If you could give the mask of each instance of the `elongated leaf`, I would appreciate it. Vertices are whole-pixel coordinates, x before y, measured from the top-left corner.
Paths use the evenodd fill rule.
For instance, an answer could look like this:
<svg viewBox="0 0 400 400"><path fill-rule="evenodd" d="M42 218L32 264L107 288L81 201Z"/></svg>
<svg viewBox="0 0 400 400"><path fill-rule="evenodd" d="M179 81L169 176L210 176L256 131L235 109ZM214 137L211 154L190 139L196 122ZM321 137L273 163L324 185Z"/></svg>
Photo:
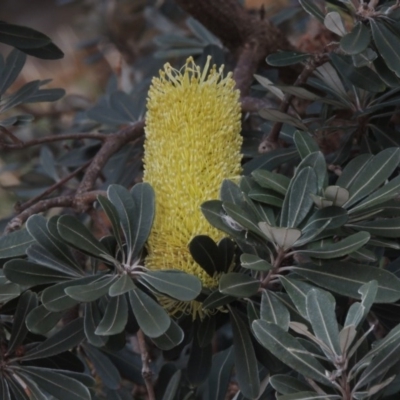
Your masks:
<svg viewBox="0 0 400 400"><path fill-rule="evenodd" d="M182 301L188 301L193 300L201 293L201 281L193 275L174 270L168 271L164 270L162 271L151 271L141 274L140 279L146 281L158 291L172 297Z"/></svg>
<svg viewBox="0 0 400 400"><path fill-rule="evenodd" d="M370 24L374 41L379 52L389 68L400 78L400 56L395 45L398 41L398 37L382 22L382 23L377 20L373 19Z"/></svg>
<svg viewBox="0 0 400 400"><path fill-rule="evenodd" d="M258 374L257 362L254 350L249 333L248 328L241 318L237 311L230 309L230 318L232 326L234 355L234 360L237 378L241 392L248 398L255 398L258 396L260 389L260 384Z"/></svg>
<svg viewBox="0 0 400 400"><path fill-rule="evenodd" d="M28 329L32 332L38 334L42 334L46 333L55 327L55 326L63 316L63 312L53 312L48 310L42 305L30 311L26 319L26 324Z"/></svg>
<svg viewBox="0 0 400 400"><path fill-rule="evenodd" d="M30 366L24 367L24 372L31 377L36 384L50 394L54 396L59 400L69 400L73 399L80 400L90 400L91 396L89 390L83 384L76 380L59 373L57 373L49 369Z"/></svg>
<svg viewBox="0 0 400 400"><path fill-rule="evenodd" d="M336 303L334 298L330 293L316 289L312 289L307 294L306 306L307 310L308 318L311 323L315 336L323 342L329 348L332 353L325 353L333 359L337 356L341 355L341 349L339 343L339 332L336 318L335 309Z"/></svg>
<svg viewBox="0 0 400 400"><path fill-rule="evenodd" d="M350 161L342 171L342 173L337 180L336 185L344 188L349 189L352 184L357 180L360 179L360 175L363 171L366 166L372 161L373 157L371 154L363 154L357 157L356 157Z"/></svg>
<svg viewBox="0 0 400 400"><path fill-rule="evenodd" d="M283 175L264 170L259 169L252 172L253 177L260 186L267 189L271 189L281 194L285 195L288 189L290 183L290 179Z"/></svg>
<svg viewBox="0 0 400 400"><path fill-rule="evenodd" d="M240 207L232 203L224 202L223 207L227 214L242 227L256 234L263 236L263 235L259 227L258 227L256 218L248 213Z"/></svg>
<svg viewBox="0 0 400 400"><path fill-rule="evenodd" d="M3 400L11 400L10 389L9 391L9 386L6 379L2 377L0 377L0 395Z"/></svg>
<svg viewBox="0 0 400 400"><path fill-rule="evenodd" d="M257 169L263 169L271 171L284 163L295 161L299 156L296 148L285 148L283 149L276 149L269 152L253 159L245 164L243 167L243 175L249 175L253 171Z"/></svg>
<svg viewBox="0 0 400 400"><path fill-rule="evenodd" d="M262 87L266 89L270 92L280 100L283 101L284 99L284 94L280 89L276 87L272 81L267 78L267 77L255 74L254 76L257 81Z"/></svg>
<svg viewBox="0 0 400 400"><path fill-rule="evenodd" d="M192 345L187 366L187 376L189 383L193 386L198 386L204 382L207 378L209 374L211 369L212 359L212 345L210 344L204 347L200 347L195 337L192 343Z"/></svg>
<svg viewBox="0 0 400 400"><path fill-rule="evenodd" d="M13 49L7 57L4 67L1 72L0 77L0 96L2 96L6 91L13 83L16 79L20 73L25 63L26 59L26 54L17 49Z"/></svg>
<svg viewBox="0 0 400 400"><path fill-rule="evenodd" d="M307 256L323 259L329 259L341 257L348 254L352 253L360 248L369 241L370 237L369 233L365 232L358 232L358 233L348 236L344 238L340 241L332 244L323 245L315 249L297 250L298 253L309 255Z"/></svg>
<svg viewBox="0 0 400 400"><path fill-rule="evenodd" d="M169 382L165 390L163 395L162 400L174 400L176 396L176 395L179 388L180 379L181 381L182 372L181 370L177 370L172 377Z"/></svg>
<svg viewBox="0 0 400 400"><path fill-rule="evenodd" d="M281 207L283 203L283 198L278 195L274 192L267 189L252 189L248 194L249 198L258 202L277 207Z"/></svg>
<svg viewBox="0 0 400 400"><path fill-rule="evenodd" d="M162 350L167 351L172 349L179 345L183 340L185 335L183 331L175 321L171 319L171 323L169 327L166 332L162 335L158 337L152 339L153 343Z"/></svg>
<svg viewBox="0 0 400 400"><path fill-rule="evenodd" d="M12 282L30 287L43 284L47 284L67 280L71 278L68 270L64 273L60 271L21 259L14 259L16 260L11 260L6 263L3 270L6 277Z"/></svg>
<svg viewBox="0 0 400 400"><path fill-rule="evenodd" d="M230 202L239 205L243 202L243 199L242 192L238 186L233 182L231 180L225 179L222 183L220 190L220 200Z"/></svg>
<svg viewBox="0 0 400 400"><path fill-rule="evenodd" d="M296 131L294 135L294 141L297 149L302 159L303 159L308 155L314 152L315 152L319 151L319 147L317 143L315 141L308 133L304 132Z"/></svg>
<svg viewBox="0 0 400 400"><path fill-rule="evenodd" d="M0 259L11 258L13 257L24 256L27 250L35 241L26 229L24 229L17 231L13 232L0 238Z"/></svg>
<svg viewBox="0 0 400 400"><path fill-rule="evenodd" d="M101 315L96 302L93 302L84 304L84 330L86 337L87 341L94 346L101 347L105 345L108 339L108 337L96 335L95 332L101 320Z"/></svg>
<svg viewBox="0 0 400 400"><path fill-rule="evenodd" d="M259 111L259 115L263 118L270 121L279 122L285 123L296 127L297 128L302 130L307 131L307 126L299 119L295 117L275 109L263 109Z"/></svg>
<svg viewBox="0 0 400 400"><path fill-rule="evenodd" d="M133 258L137 257L141 251L149 235L153 223L155 208L155 196L153 188L147 182L137 184L132 188L131 193L134 202L135 210L135 218L133 218L133 241L132 246Z"/></svg>
<svg viewBox="0 0 400 400"><path fill-rule="evenodd" d="M271 377L270 382L271 386L278 392L282 394L290 394L309 390L311 388L307 384L294 377L286 375L282 375L278 374Z"/></svg>
<svg viewBox="0 0 400 400"><path fill-rule="evenodd" d="M8 346L8 352L11 353L23 342L28 332L25 322L26 318L30 311L34 309L38 304L37 294L30 291L25 291L22 295L19 300L15 314Z"/></svg>
<svg viewBox="0 0 400 400"><path fill-rule="evenodd" d="M84 340L85 336L83 328L83 318L77 318L65 326L59 331L41 343L24 354L21 358L25 361L50 357L68 350L80 344Z"/></svg>
<svg viewBox="0 0 400 400"><path fill-rule="evenodd" d="M95 334L104 336L108 336L117 334L124 331L128 318L128 307L127 302L125 296L121 295L122 296L111 297L107 305L104 315L97 328Z"/></svg>
<svg viewBox="0 0 400 400"><path fill-rule="evenodd" d="M100 242L96 239L86 226L83 225L79 220L72 216L66 215L60 217L57 223L57 227L60 234L62 238L75 247L85 252L97 257L101 257L108 254L106 247Z"/></svg>
<svg viewBox="0 0 400 400"><path fill-rule="evenodd" d="M121 383L121 377L119 371L107 356L99 350L94 347L89 345L85 345L84 350L89 359L93 365L97 375L99 376L102 382L107 388L116 390L120 387Z"/></svg>
<svg viewBox="0 0 400 400"><path fill-rule="evenodd" d="M357 230L360 230L368 232L372 235L389 238L399 238L400 234L400 217L397 218L379 219L372 221L363 221L358 223L352 224L347 224L347 226L351 227Z"/></svg>
<svg viewBox="0 0 400 400"><path fill-rule="evenodd" d="M385 270L374 267L346 262L326 262L321 266L309 263L300 265L294 269L297 273L314 283L322 287L345 296L360 299L361 297L359 291L359 287L375 279L378 283L378 289L375 303L388 303L397 301L400 297L400 280L393 274Z"/></svg>
<svg viewBox="0 0 400 400"><path fill-rule="evenodd" d="M259 271L267 271L271 269L272 269L272 265L268 262L255 255L245 253L241 255L240 259L242 267L248 269Z"/></svg>
<svg viewBox="0 0 400 400"><path fill-rule="evenodd" d="M105 197L100 195L97 199L107 216L111 223L113 231L113 233L118 243L120 248L122 249L122 241L120 231L119 215L114 205Z"/></svg>
<svg viewBox="0 0 400 400"><path fill-rule="evenodd" d="M74 306L74 305L79 304L79 300L76 300L72 298L65 293L65 289L69 287L88 284L95 281L102 279L102 275L93 275L82 278L65 282L60 283L51 286L45 289L42 293L41 300L46 309L50 311L57 312L65 310Z"/></svg>
<svg viewBox="0 0 400 400"><path fill-rule="evenodd" d="M332 388L332 382L325 376L325 369L299 342L295 338L278 326L261 320L257 320L252 323L253 331L258 341L267 349L284 363L303 375Z"/></svg>
<svg viewBox="0 0 400 400"><path fill-rule="evenodd" d="M360 53L365 50L368 46L371 40L370 35L369 29L362 22L358 22L353 28L351 32L343 36L340 42L341 48L348 54L354 55Z"/></svg>
<svg viewBox="0 0 400 400"><path fill-rule="evenodd" d="M300 392L277 397L277 400L337 400L341 399L341 396L337 395L333 395L319 394L316 392L310 391L306 391L304 392Z"/></svg>
<svg viewBox="0 0 400 400"><path fill-rule="evenodd" d="M260 319L278 325L283 329L287 331L289 327L290 317L289 311L286 307L271 291L267 290L263 290L261 300Z"/></svg>
<svg viewBox="0 0 400 400"><path fill-rule="evenodd" d="M171 320L162 307L156 303L153 299L139 289L129 291L129 295L130 303L134 314L140 327L145 334L151 338L156 338L164 334L168 329L171 323Z"/></svg>
<svg viewBox="0 0 400 400"><path fill-rule="evenodd" d="M226 390L227 390L234 362L233 351L232 347L230 347L223 351L218 353L213 356L211 371L210 376L208 380L209 396L209 400L224 400L226 395Z"/></svg>
<svg viewBox="0 0 400 400"><path fill-rule="evenodd" d="M221 293L232 296L241 298L244 297L250 297L257 293L260 287L260 281L247 275L240 273L233 272L222 275L219 281L219 289Z"/></svg>
<svg viewBox="0 0 400 400"><path fill-rule="evenodd" d="M128 292L136 288L136 286L133 282L132 278L127 274L124 274L120 276L118 280L113 283L109 288L109 290L108 294L112 297L121 295Z"/></svg>
<svg viewBox="0 0 400 400"><path fill-rule="evenodd" d="M349 188L350 196L349 200L343 206L347 208L373 191L388 179L388 178L398 166L400 159L400 150L397 148L388 148L376 155L365 167L362 172L362 175L357 176L357 179L353 181Z"/></svg>
<svg viewBox="0 0 400 400"><path fill-rule="evenodd" d="M266 61L269 65L278 67L283 66L288 66L307 61L310 56L309 54L291 51L279 51L281 52L270 54L266 59Z"/></svg>
<svg viewBox="0 0 400 400"><path fill-rule="evenodd" d="M18 284L14 283L7 283L0 285L0 303L5 303L8 301L17 297L21 294L21 288Z"/></svg>
<svg viewBox="0 0 400 400"><path fill-rule="evenodd" d="M346 30L343 23L342 19L339 13L335 11L333 11L325 15L324 22L325 27L332 32L340 36L344 36L346 34Z"/></svg>
<svg viewBox="0 0 400 400"><path fill-rule="evenodd" d="M323 23L325 16L321 9L320 9L315 1L311 0L299 0L300 5L301 5L306 12L312 16L314 16L318 21Z"/></svg>
<svg viewBox="0 0 400 400"><path fill-rule="evenodd" d="M40 32L28 27L7 23L2 21L0 24L0 41L11 46L21 48L35 48L42 47L50 43L51 43L51 39L47 36Z"/></svg>
<svg viewBox="0 0 400 400"><path fill-rule="evenodd" d="M283 227L296 228L304 219L310 210L313 204L313 200L310 194L315 194L317 190L317 179L312 167L306 167L297 174L291 184L284 201L282 212L282 216L287 216L281 218L281 226Z"/></svg>
<svg viewBox="0 0 400 400"><path fill-rule="evenodd" d="M88 284L82 285L72 285L64 289L65 293L70 297L75 300L83 302L88 302L96 300L102 296L108 293L110 287L116 280L116 276L111 275L107 275L102 278Z"/></svg>
<svg viewBox="0 0 400 400"><path fill-rule="evenodd" d="M211 310L227 304L235 300L235 297L228 295L222 294L222 293L218 291L213 291L203 302L203 309L205 310L209 309Z"/></svg>

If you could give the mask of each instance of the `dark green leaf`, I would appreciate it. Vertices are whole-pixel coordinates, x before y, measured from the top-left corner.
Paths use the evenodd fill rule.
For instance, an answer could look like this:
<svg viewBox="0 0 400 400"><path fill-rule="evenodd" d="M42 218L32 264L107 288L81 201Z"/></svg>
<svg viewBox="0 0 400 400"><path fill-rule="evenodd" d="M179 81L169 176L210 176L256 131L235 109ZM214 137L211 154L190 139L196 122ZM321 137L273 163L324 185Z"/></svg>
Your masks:
<svg viewBox="0 0 400 400"><path fill-rule="evenodd" d="M0 73L0 96L2 96L6 91L14 82L20 73L25 63L26 59L26 55L22 52L17 49L13 49L9 54L6 60L4 67Z"/></svg>
<svg viewBox="0 0 400 400"><path fill-rule="evenodd" d="M129 291L129 295L130 303L134 314L140 327L146 335L152 338L156 338L164 334L168 329L171 323L171 320L163 308L150 297L139 289Z"/></svg>
<svg viewBox="0 0 400 400"><path fill-rule="evenodd" d="M52 89L45 89L39 90L37 91L25 100L24 103L50 102L53 102L58 100L65 96L65 90L60 88L56 88Z"/></svg>
<svg viewBox="0 0 400 400"><path fill-rule="evenodd" d="M212 361L212 365L209 379L208 380L209 396L208 400L225 400L227 390L230 379L234 361L233 352L233 348L229 346L229 348L214 355Z"/></svg>
<svg viewBox="0 0 400 400"><path fill-rule="evenodd" d="M277 67L288 66L307 61L310 56L309 54L291 51L282 51L269 55L266 59L266 61L269 65Z"/></svg>
<svg viewBox="0 0 400 400"><path fill-rule="evenodd" d="M359 287L375 279L378 283L378 290L375 303L388 303L397 301L400 297L400 280L394 275L386 270L374 267L346 262L325 262L322 266L309 263L300 265L294 269L297 273L314 283L334 292L357 299L361 298L359 291Z"/></svg>
<svg viewBox="0 0 400 400"><path fill-rule="evenodd" d="M169 327L166 332L162 335L158 337L152 339L153 343L160 349L166 351L170 350L174 348L180 344L183 340L185 335L183 331L175 321L171 319L171 323Z"/></svg>
<svg viewBox="0 0 400 400"><path fill-rule="evenodd" d="M246 397L255 398L259 395L260 387L260 383L258 375L258 371L257 362L249 331L247 326L243 321L237 311L231 308L230 311L230 318L232 326L234 355L234 360L237 379L241 391Z"/></svg>
<svg viewBox="0 0 400 400"><path fill-rule="evenodd" d="M289 311L286 307L274 294L274 293L268 290L263 290L262 293L260 312L260 318L265 321L279 325L283 330L287 331L289 327L290 317Z"/></svg>
<svg viewBox="0 0 400 400"><path fill-rule="evenodd" d="M14 259L16 260L11 260L6 263L3 270L6 277L12 282L30 287L43 284L53 283L70 279L71 277L68 270L64 273L60 271L21 259Z"/></svg>
<svg viewBox="0 0 400 400"><path fill-rule="evenodd" d="M131 290L136 288L135 284L133 282L132 278L127 274L122 274L109 288L109 290L108 295L112 297L121 295L128 292Z"/></svg>
<svg viewBox="0 0 400 400"><path fill-rule="evenodd" d="M134 122L138 119L135 110L136 106L131 96L126 93L122 91L118 90L118 91L113 92L110 96L109 102L112 109L116 112L121 115L121 119L123 119L127 122Z"/></svg>
<svg viewBox="0 0 400 400"><path fill-rule="evenodd" d="M275 375L270 378L270 383L273 388L278 392L282 394L290 394L309 390L311 388L307 384L300 380L294 377L286 375Z"/></svg>
<svg viewBox="0 0 400 400"><path fill-rule="evenodd" d="M28 247L34 243L34 240L26 229L23 229L18 231L13 232L0 238L0 259L11 258L13 257L24 256Z"/></svg>
<svg viewBox="0 0 400 400"><path fill-rule="evenodd" d="M59 331L48 338L37 346L31 349L22 356L21 360L27 361L50 357L57 354L67 351L81 343L85 337L83 326L83 318L77 318L66 325Z"/></svg>
<svg viewBox="0 0 400 400"><path fill-rule="evenodd" d="M111 297L107 304L107 306L104 315L97 328L95 334L104 336L108 336L120 333L120 332L124 331L128 318L128 307L126 299L124 295L120 295L122 296Z"/></svg>
<svg viewBox="0 0 400 400"><path fill-rule="evenodd" d="M107 255L107 250L105 246L99 241L95 238L89 229L84 226L77 218L68 215L64 215L58 219L57 226L59 233L63 239L75 247L85 252L97 257L104 257L104 255Z"/></svg>
<svg viewBox="0 0 400 400"><path fill-rule="evenodd" d="M252 189L248 194L249 198L258 202L266 204L277 207L281 207L283 203L283 198L272 191L267 189Z"/></svg>
<svg viewBox="0 0 400 400"><path fill-rule="evenodd" d="M306 305L308 318L311 323L315 336L323 342L331 352L327 351L322 347L326 355L332 359L336 359L337 356L341 355L341 349L339 343L339 332L336 318L335 309L336 303L334 297L328 292L317 289L312 289L307 294Z"/></svg>
<svg viewBox="0 0 400 400"><path fill-rule="evenodd" d="M340 45L343 50L348 54L356 54L360 53L365 50L368 46L371 39L369 30L362 22L358 22L353 28L351 32L345 35L341 38Z"/></svg>
<svg viewBox="0 0 400 400"><path fill-rule="evenodd" d="M41 82L37 80L25 84L15 92L5 99L4 103L1 108L2 113L3 112L22 103L26 100L37 91L39 87Z"/></svg>
<svg viewBox="0 0 400 400"><path fill-rule="evenodd" d="M140 275L140 280L144 280L158 291L171 297L181 301L188 301L193 300L200 294L202 285L200 280L196 276L175 270L165 270L161 271L149 271L145 272Z"/></svg>
<svg viewBox="0 0 400 400"><path fill-rule="evenodd" d="M182 372L181 370L177 370L172 377L169 382L165 390L163 395L162 400L174 400L176 397L177 392L179 388L180 380L181 380Z"/></svg>
<svg viewBox="0 0 400 400"><path fill-rule="evenodd" d="M290 183L290 179L284 175L272 172L265 170L258 169L258 170L253 171L251 175L252 175L256 182L262 187L267 189L271 189L281 194L285 195L288 189Z"/></svg>
<svg viewBox="0 0 400 400"><path fill-rule="evenodd" d="M256 217L237 205L232 203L224 202L223 204L223 208L229 217L241 227L254 233L263 236L261 231L257 224L257 221Z"/></svg>
<svg viewBox="0 0 400 400"><path fill-rule="evenodd" d="M11 400L11 397L8 384L6 380L2 375L0 378L0 398L4 400Z"/></svg>
<svg viewBox="0 0 400 400"><path fill-rule="evenodd" d="M298 253L305 254L311 257L322 259L329 259L341 257L349 254L359 249L370 240L370 234L366 232L359 232L352 235L347 236L338 242L325 244L324 244L322 240L320 247L312 247L309 249L301 250L297 250Z"/></svg>
<svg viewBox="0 0 400 400"><path fill-rule="evenodd" d="M12 24L7 23L2 21L0 24L0 42L1 42L14 47L25 48L35 48L42 47L46 45L51 42L51 39L47 36L29 27Z"/></svg>
<svg viewBox="0 0 400 400"><path fill-rule="evenodd" d="M296 174L285 197L284 203L282 209L281 224L280 222L281 227L295 228L302 222L310 210L313 204L313 200L310 194L315 194L317 190L317 178L312 168L310 167L306 167Z"/></svg>
<svg viewBox="0 0 400 400"><path fill-rule="evenodd" d="M53 370L31 366L24 366L23 371L32 378L32 379L39 387L44 389L48 393L54 396L59 400L91 400L91 396L89 390L83 384L76 380L59 373L54 372Z"/></svg>
<svg viewBox="0 0 400 400"><path fill-rule="evenodd" d="M95 332L101 320L101 316L96 302L91 302L84 305L84 331L87 339L90 344L97 347L101 347L105 345L108 339L107 337L103 337L95 334Z"/></svg>
<svg viewBox="0 0 400 400"><path fill-rule="evenodd" d="M300 119L293 116L285 113L281 111L274 109L268 109L267 108L259 110L259 115L263 118L269 121L277 122L281 122L295 127L302 130L307 131L307 127Z"/></svg>
<svg viewBox="0 0 400 400"><path fill-rule="evenodd" d="M115 366L107 356L103 353L94 347L89 345L85 345L84 348L85 353L93 365L94 368L101 381L107 388L116 390L120 387L121 383L121 378L120 374Z"/></svg>
<svg viewBox="0 0 400 400"><path fill-rule="evenodd" d="M50 43L42 47L36 48L20 48L20 50L29 55L34 56L41 59L52 60L63 58L64 54L54 43Z"/></svg>
<svg viewBox="0 0 400 400"><path fill-rule="evenodd" d="M21 294L21 289L19 285L14 283L6 283L0 285L0 303L4 303L17 297Z"/></svg>
<svg viewBox="0 0 400 400"><path fill-rule="evenodd" d="M230 180L226 179L224 179L221 186L220 191L220 200L224 202L226 201L232 203L239 205L243 202L243 197L242 192L240 189L235 183Z"/></svg>
<svg viewBox="0 0 400 400"><path fill-rule="evenodd" d="M200 347L195 336L192 342L191 349L187 366L187 378L191 386L198 386L204 382L207 378L209 374L211 369L212 359L212 346L213 345L209 344L204 347Z"/></svg>
<svg viewBox="0 0 400 400"><path fill-rule="evenodd" d="M20 296L18 303L14 316L11 334L9 339L8 348L8 352L11 353L20 345L22 344L28 332L25 322L27 316L33 308L34 309L38 304L37 294L30 291L26 291Z"/></svg>
<svg viewBox="0 0 400 400"><path fill-rule="evenodd" d="M206 317L200 321L196 329L197 331L197 340L200 347L204 347L212 342L213 336L214 338L216 323L216 319L214 315L211 315Z"/></svg>
<svg viewBox="0 0 400 400"><path fill-rule="evenodd" d="M301 158L303 159L308 155L312 153L317 152L319 151L319 147L315 140L306 132L296 131L294 135L294 141Z"/></svg>
<svg viewBox="0 0 400 400"><path fill-rule="evenodd" d="M368 232L372 235L384 237L389 238L399 238L400 234L400 217L396 218L378 219L371 221L360 221L362 222L352 224L351 223L345 225L355 229L364 231Z"/></svg>
<svg viewBox="0 0 400 400"><path fill-rule="evenodd" d="M120 232L120 227L119 216L117 211L114 205L105 197L100 195L97 199L106 214L112 225L114 237L115 237L118 243L120 248L122 249L122 242Z"/></svg>
<svg viewBox="0 0 400 400"><path fill-rule="evenodd" d="M303 375L332 388L333 384L325 374L325 369L316 358L313 357L295 338L278 326L261 320L257 320L252 323L253 331L258 341L274 355L287 365Z"/></svg>
<svg viewBox="0 0 400 400"><path fill-rule="evenodd" d="M312 16L314 16L319 22L323 23L324 21L325 15L322 11L318 6L316 2L312 0L299 0L300 4L306 12Z"/></svg>
<svg viewBox="0 0 400 400"><path fill-rule="evenodd" d="M189 249L192 256L195 261L206 271L209 276L213 277L215 273L223 271L224 267L222 264L220 254L218 247L213 240L209 237L205 235L198 235L193 238L189 244Z"/></svg>
<svg viewBox="0 0 400 400"><path fill-rule="evenodd" d="M63 315L63 312L53 312L48 310L42 305L31 311L28 315L26 319L26 324L28 329L32 332L38 334L42 334L46 333L52 329L59 321Z"/></svg>
<svg viewBox="0 0 400 400"><path fill-rule="evenodd" d="M400 55L395 44L398 42L398 37L379 19L371 19L370 24L374 41L379 52L389 68L400 78Z"/></svg>
<svg viewBox="0 0 400 400"><path fill-rule="evenodd" d="M309 391L306 391L302 392L294 393L277 397L277 400L340 400L341 396L337 395L333 395L319 394L317 392Z"/></svg>
<svg viewBox="0 0 400 400"><path fill-rule="evenodd" d="M235 297L228 295L222 294L222 293L218 291L213 291L203 302L203 309L205 310L209 309L212 310L227 304L235 300Z"/></svg>
<svg viewBox="0 0 400 400"><path fill-rule="evenodd" d="M263 259L255 255L243 253L240 258L241 264L241 266L244 268L259 271L268 271L268 270L272 269L272 265L270 263Z"/></svg>
<svg viewBox="0 0 400 400"><path fill-rule="evenodd" d="M82 302L88 302L96 300L101 297L108 293L110 287L116 280L116 276L112 275L105 275L99 279L92 282L88 284L80 285L72 285L64 289L65 293L73 299Z"/></svg>
<svg viewBox="0 0 400 400"><path fill-rule="evenodd" d="M337 180L336 185L344 188L349 189L352 184L358 179L360 179L360 175L364 168L373 160L373 156L369 154L361 154L350 161L342 171L342 173Z"/></svg>
<svg viewBox="0 0 400 400"><path fill-rule="evenodd" d="M260 287L260 281L248 275L242 274L243 273L230 272L222 275L219 281L219 289L221 293L232 296L240 298L246 297L250 297L256 294Z"/></svg>

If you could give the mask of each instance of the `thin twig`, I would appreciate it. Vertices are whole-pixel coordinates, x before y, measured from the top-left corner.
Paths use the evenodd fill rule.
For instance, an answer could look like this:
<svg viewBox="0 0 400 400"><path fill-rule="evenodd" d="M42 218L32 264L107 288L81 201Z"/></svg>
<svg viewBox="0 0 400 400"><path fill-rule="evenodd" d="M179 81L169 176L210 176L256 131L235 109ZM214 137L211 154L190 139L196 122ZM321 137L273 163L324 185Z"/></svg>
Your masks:
<svg viewBox="0 0 400 400"><path fill-rule="evenodd" d="M150 358L148 353L147 346L145 341L145 337L142 331L140 329L137 333L138 344L141 356L142 364L142 376L144 380L147 390L148 400L154 400L156 399L152 381L153 374L149 365L150 361Z"/></svg>
<svg viewBox="0 0 400 400"><path fill-rule="evenodd" d="M91 162L91 159L84 164L51 186L46 190L40 194L22 204L16 204L15 207L16 212L20 213L37 202L50 194L56 190L78 174L86 168Z"/></svg>
<svg viewBox="0 0 400 400"><path fill-rule="evenodd" d="M92 139L104 141L110 136L108 135L97 133L77 133L75 134L67 134L51 135L36 139L24 142L20 141L17 143L10 143L0 142L0 150L11 150L22 149L42 144L47 143L65 140L73 140Z"/></svg>

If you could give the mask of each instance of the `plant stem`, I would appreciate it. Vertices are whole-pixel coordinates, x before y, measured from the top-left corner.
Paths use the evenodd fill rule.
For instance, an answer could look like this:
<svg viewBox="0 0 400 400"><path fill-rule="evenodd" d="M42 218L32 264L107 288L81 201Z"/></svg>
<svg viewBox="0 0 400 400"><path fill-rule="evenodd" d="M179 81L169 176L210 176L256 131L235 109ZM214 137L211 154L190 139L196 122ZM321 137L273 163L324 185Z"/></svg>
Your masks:
<svg viewBox="0 0 400 400"><path fill-rule="evenodd" d="M148 352L144 334L140 328L137 334L138 345L140 350L142 363L142 376L145 382L148 394L148 400L155 400L155 394L152 381L152 372L149 365L150 359Z"/></svg>

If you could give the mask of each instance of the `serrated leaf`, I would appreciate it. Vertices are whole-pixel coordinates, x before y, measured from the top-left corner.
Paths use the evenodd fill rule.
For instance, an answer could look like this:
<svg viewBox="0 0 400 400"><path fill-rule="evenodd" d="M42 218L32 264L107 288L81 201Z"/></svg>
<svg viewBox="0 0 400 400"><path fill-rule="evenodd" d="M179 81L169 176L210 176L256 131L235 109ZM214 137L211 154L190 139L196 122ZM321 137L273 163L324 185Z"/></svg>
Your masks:
<svg viewBox="0 0 400 400"><path fill-rule="evenodd" d="M202 286L200 281L196 276L175 270L164 270L162 271L148 271L140 275L140 280L148 283L158 291L171 297L181 301L188 301L193 300L200 294Z"/></svg>
<svg viewBox="0 0 400 400"><path fill-rule="evenodd" d="M168 329L171 323L171 320L163 308L150 297L139 289L129 291L129 297L132 310L142 331L151 338L155 338L164 334Z"/></svg>
<svg viewBox="0 0 400 400"><path fill-rule="evenodd" d="M349 254L355 251L360 248L369 241L370 237L369 233L365 232L359 232L352 235L347 236L338 242L330 244L330 243L324 245L321 241L321 246L316 248L304 249L297 250L297 252L301 254L305 254L308 256L321 259L329 259L341 257Z"/></svg>
<svg viewBox="0 0 400 400"><path fill-rule="evenodd" d="M332 388L333 384L325 374L325 369L299 342L291 335L278 326L261 320L255 320L252 324L253 331L258 341L267 349L284 363L296 371L309 378L326 385Z"/></svg>
<svg viewBox="0 0 400 400"><path fill-rule="evenodd" d="M241 318L237 311L230 309L230 318L232 326L233 339L234 359L237 380L239 384L239 387L244 396L251 398L255 398L258 396L260 389L260 384L258 374L257 362L254 350L248 328Z"/></svg>
<svg viewBox="0 0 400 400"><path fill-rule="evenodd" d="M345 35L341 38L340 45L344 52L352 55L360 53L366 49L370 43L371 38L369 30L361 21L356 23L351 32Z"/></svg>
<svg viewBox="0 0 400 400"><path fill-rule="evenodd" d="M243 273L230 272L222 275L219 281L219 289L221 293L232 296L240 298L246 297L250 297L256 294L260 287L260 281L248 275L242 274Z"/></svg>
<svg viewBox="0 0 400 400"><path fill-rule="evenodd" d="M358 299L362 298L359 292L359 287L375 279L378 283L378 289L375 301L377 303L389 303L397 301L400 297L400 280L393 274L385 270L374 267L347 262L333 262L326 262L321 266L310 263L302 264L294 269L298 274L318 285L335 293Z"/></svg>
<svg viewBox="0 0 400 400"><path fill-rule="evenodd" d="M59 233L63 239L75 247L85 252L97 257L102 257L108 254L106 247L99 241L95 238L88 228L84 225L76 218L68 215L64 215L58 219L57 226Z"/></svg>
<svg viewBox="0 0 400 400"><path fill-rule="evenodd" d="M289 311L286 307L274 294L274 293L268 290L263 290L262 293L260 311L260 319L278 325L283 329L287 331L289 327L290 317Z"/></svg>

